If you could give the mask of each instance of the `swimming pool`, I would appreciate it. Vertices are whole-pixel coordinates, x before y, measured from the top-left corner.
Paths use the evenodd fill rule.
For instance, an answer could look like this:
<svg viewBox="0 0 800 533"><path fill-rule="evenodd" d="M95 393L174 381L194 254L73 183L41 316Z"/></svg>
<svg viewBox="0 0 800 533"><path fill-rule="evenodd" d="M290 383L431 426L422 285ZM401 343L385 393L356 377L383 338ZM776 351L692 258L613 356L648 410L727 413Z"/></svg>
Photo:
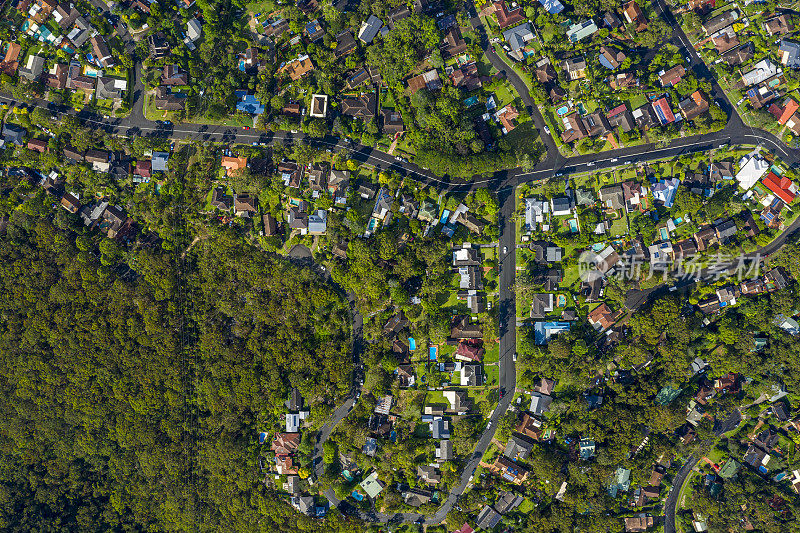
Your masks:
<svg viewBox="0 0 800 533"><path fill-rule="evenodd" d="M91 77L96 78L102 75L102 71L99 70L92 67L86 66L84 69L84 75Z"/></svg>
<svg viewBox="0 0 800 533"><path fill-rule="evenodd" d="M600 252L601 251L605 248L605 244L603 243L594 243L592 246L592 250L596 252Z"/></svg>
<svg viewBox="0 0 800 533"><path fill-rule="evenodd" d="M429 360L434 361L438 360L437 359L438 347L434 346L430 346L432 347L429 347Z"/></svg>
<svg viewBox="0 0 800 533"><path fill-rule="evenodd" d="M661 239L667 241L665 240L669 240L669 235L667 230L665 227L661 227L659 231L660 231Z"/></svg>
<svg viewBox="0 0 800 533"><path fill-rule="evenodd" d="M352 497L356 500L360 502L363 501L364 497L362 494L361 494L356 490L354 490L351 494Z"/></svg>
<svg viewBox="0 0 800 533"><path fill-rule="evenodd" d="M579 231L577 221L572 218L568 220L568 222L569 226L572 233L576 233Z"/></svg>
<svg viewBox="0 0 800 533"><path fill-rule="evenodd" d="M567 114L570 110L569 106L567 105L563 105L557 109L556 112L559 116L563 116Z"/></svg>
<svg viewBox="0 0 800 533"><path fill-rule="evenodd" d="M243 72L246 70L245 65L245 61L246 60L243 59L239 60L239 70Z"/></svg>
<svg viewBox="0 0 800 533"><path fill-rule="evenodd" d="M566 303L566 298L563 294L559 294L557 297L557 306L560 307L565 307Z"/></svg>
<svg viewBox="0 0 800 533"><path fill-rule="evenodd" d="M414 338L409 337L409 348L412 352L413 351L416 349L416 345L415 340Z"/></svg>

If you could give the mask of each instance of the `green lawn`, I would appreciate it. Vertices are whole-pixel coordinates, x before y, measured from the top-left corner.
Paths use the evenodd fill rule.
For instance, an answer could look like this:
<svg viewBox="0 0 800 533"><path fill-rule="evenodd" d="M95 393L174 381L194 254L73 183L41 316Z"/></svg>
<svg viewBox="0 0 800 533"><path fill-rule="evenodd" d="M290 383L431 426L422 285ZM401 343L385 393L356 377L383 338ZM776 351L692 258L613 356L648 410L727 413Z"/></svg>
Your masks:
<svg viewBox="0 0 800 533"><path fill-rule="evenodd" d="M612 223L609 231L612 236L618 236L626 234L628 231L626 219L624 217L614 220Z"/></svg>
<svg viewBox="0 0 800 533"><path fill-rule="evenodd" d="M499 382L499 365L485 365L484 370L486 377L485 386L496 386Z"/></svg>
<svg viewBox="0 0 800 533"><path fill-rule="evenodd" d="M275 2L272 0L260 0L248 3L245 7L246 10L254 15L261 12L262 16L270 13L274 11L276 6Z"/></svg>
<svg viewBox="0 0 800 533"><path fill-rule="evenodd" d="M486 352L484 355L483 361L486 363L497 362L499 361L499 343L494 342L486 346Z"/></svg>
<svg viewBox="0 0 800 533"><path fill-rule="evenodd" d="M643 106L648 103L647 97L643 94L639 94L630 98L629 102L632 109L635 109Z"/></svg>

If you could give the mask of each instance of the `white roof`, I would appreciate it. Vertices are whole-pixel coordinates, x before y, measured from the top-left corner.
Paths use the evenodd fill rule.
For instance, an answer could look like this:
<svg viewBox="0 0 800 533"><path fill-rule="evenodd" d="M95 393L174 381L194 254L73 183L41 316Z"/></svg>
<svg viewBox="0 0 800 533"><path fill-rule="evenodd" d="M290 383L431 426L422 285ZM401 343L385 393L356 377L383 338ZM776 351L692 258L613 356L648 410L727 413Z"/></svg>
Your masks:
<svg viewBox="0 0 800 533"><path fill-rule="evenodd" d="M756 154L751 154L742 158L739 163L740 170L735 177L742 189L748 190L765 174L769 167L769 163Z"/></svg>

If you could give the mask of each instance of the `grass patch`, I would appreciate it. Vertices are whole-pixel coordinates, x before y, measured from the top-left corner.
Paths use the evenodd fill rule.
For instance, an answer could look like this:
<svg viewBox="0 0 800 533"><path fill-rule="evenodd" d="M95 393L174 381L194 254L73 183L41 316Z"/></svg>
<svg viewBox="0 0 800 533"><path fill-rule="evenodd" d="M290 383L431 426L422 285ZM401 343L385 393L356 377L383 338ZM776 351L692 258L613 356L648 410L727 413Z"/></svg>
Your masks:
<svg viewBox="0 0 800 533"><path fill-rule="evenodd" d="M499 365L484 365L484 371L486 379L485 384L487 386L497 386L499 382Z"/></svg>

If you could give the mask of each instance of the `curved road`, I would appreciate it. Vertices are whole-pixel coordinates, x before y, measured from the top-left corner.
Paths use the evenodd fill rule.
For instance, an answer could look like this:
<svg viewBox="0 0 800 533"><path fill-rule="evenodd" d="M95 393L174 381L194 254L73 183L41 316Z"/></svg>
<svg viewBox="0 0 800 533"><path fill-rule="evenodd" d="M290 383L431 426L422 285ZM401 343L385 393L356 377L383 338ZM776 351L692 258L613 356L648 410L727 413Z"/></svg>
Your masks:
<svg viewBox="0 0 800 533"><path fill-rule="evenodd" d="M690 456L678 472L673 480L671 488L665 503L665 520L664 529L665 533L676 533L675 518L676 508L681 490L689 475L700 459Z"/></svg>

